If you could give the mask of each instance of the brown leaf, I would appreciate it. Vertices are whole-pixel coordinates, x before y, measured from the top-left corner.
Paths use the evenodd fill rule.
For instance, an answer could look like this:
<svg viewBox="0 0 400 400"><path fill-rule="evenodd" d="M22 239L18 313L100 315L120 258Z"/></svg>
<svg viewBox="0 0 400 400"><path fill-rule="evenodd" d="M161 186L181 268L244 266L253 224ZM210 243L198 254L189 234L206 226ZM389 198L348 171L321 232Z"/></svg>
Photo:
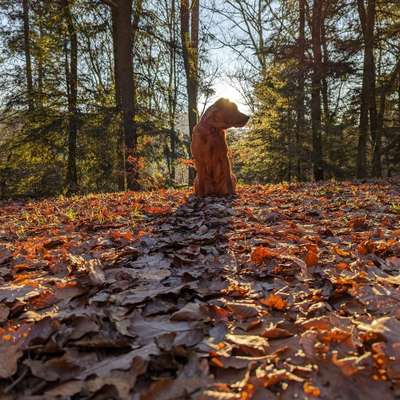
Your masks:
<svg viewBox="0 0 400 400"><path fill-rule="evenodd" d="M280 328L275 326L268 328L262 333L262 336L267 338L271 340L272 339L277 339L290 337L294 335L294 334L285 329Z"/></svg>
<svg viewBox="0 0 400 400"><path fill-rule="evenodd" d="M11 303L17 300L23 301L27 301L32 298L38 296L40 293L40 289L32 286L26 285L21 286L19 285L10 284L4 285L0 288L0 302L4 302Z"/></svg>
<svg viewBox="0 0 400 400"><path fill-rule="evenodd" d="M20 345L12 345L4 346L4 345L0 347L0 378L8 378L14 375L17 371L18 360L22 357L23 353L20 348Z"/></svg>
<svg viewBox="0 0 400 400"><path fill-rule="evenodd" d="M273 294L270 294L267 298L263 299L260 300L260 303L269 307L276 310L281 311L285 310L287 307L287 303L281 296Z"/></svg>
<svg viewBox="0 0 400 400"><path fill-rule="evenodd" d="M259 336L247 335L239 335L227 334L225 338L229 342L237 346L244 354L252 356L260 356L265 354L269 345L266 339Z"/></svg>
<svg viewBox="0 0 400 400"><path fill-rule="evenodd" d="M101 329L100 328L99 324L94 321L89 319L86 317L75 317L71 322L71 326L67 329L73 329L71 335L69 336L71 340L79 339L86 335L86 334L91 333L97 332Z"/></svg>
<svg viewBox="0 0 400 400"><path fill-rule="evenodd" d="M309 382L305 382L303 386L304 393L313 397L319 397L321 393L320 389Z"/></svg>
<svg viewBox="0 0 400 400"><path fill-rule="evenodd" d="M258 265L262 264L265 260L277 257L280 255L279 252L269 249L265 247L257 247L252 250L251 257L251 261Z"/></svg>
<svg viewBox="0 0 400 400"><path fill-rule="evenodd" d="M351 253L347 250L342 249L338 247L334 247L333 249L336 254L342 257L351 257Z"/></svg>
<svg viewBox="0 0 400 400"><path fill-rule="evenodd" d="M249 304L236 302L236 303L230 302L232 303L227 303L226 306L233 314L236 318L241 319L245 319L252 318L257 316L259 312L257 308L254 304Z"/></svg>
<svg viewBox="0 0 400 400"><path fill-rule="evenodd" d="M10 260L12 259L12 253L7 249L1 246L0 247L0 265L4 264Z"/></svg>
<svg viewBox="0 0 400 400"><path fill-rule="evenodd" d="M381 318L373 320L370 324L362 322L357 322L357 327L361 330L367 333L367 334L383 338L386 341L390 343L399 342L400 321L393 317L381 317Z"/></svg>
<svg viewBox="0 0 400 400"><path fill-rule="evenodd" d="M332 355L332 360L333 364L340 368L344 375L351 376L365 369L368 362L371 363L372 360L370 351L366 353L359 357L353 356L346 357L338 360L338 352L333 350Z"/></svg>
<svg viewBox="0 0 400 400"><path fill-rule="evenodd" d="M151 356L159 354L159 348L153 343L150 344L138 349L119 356L109 357L97 363L93 363L82 371L77 377L80 379L85 379L90 376L108 377L112 371L124 371L129 370L134 363L136 370L142 370L147 363Z"/></svg>
<svg viewBox="0 0 400 400"><path fill-rule="evenodd" d="M196 303L188 303L183 307L179 310L172 314L171 319L173 321L197 321L204 320L205 316L205 312L204 305L203 305Z"/></svg>
<svg viewBox="0 0 400 400"><path fill-rule="evenodd" d="M57 381L65 381L77 378L80 372L90 365L91 365L97 361L97 356L92 353L87 354L81 353L75 350L68 349L62 357L54 358L47 361L32 360L28 359L24 361L25 365L29 366L33 375L37 377L50 382Z"/></svg>
<svg viewBox="0 0 400 400"><path fill-rule="evenodd" d="M1 323L7 320L10 313L10 311L8 307L4 304L1 304L0 302L0 323Z"/></svg>
<svg viewBox="0 0 400 400"><path fill-rule="evenodd" d="M85 383L81 381L77 380L73 380L61 384L45 392L45 397L54 397L69 398L81 392L85 385Z"/></svg>
<svg viewBox="0 0 400 400"><path fill-rule="evenodd" d="M129 318L117 323L117 328L121 333L129 336L138 337L141 344L145 344L152 342L153 338L156 338L166 333L175 333L191 331L196 327L196 322L178 321L171 321L169 316L165 316L148 318L144 318L138 313L134 312Z"/></svg>
<svg viewBox="0 0 400 400"><path fill-rule="evenodd" d="M316 345L318 342L318 333L313 330L309 330L301 334L300 341L299 341L304 351L304 352L309 359L314 359L316 356Z"/></svg>
<svg viewBox="0 0 400 400"><path fill-rule="evenodd" d="M43 247L47 250L55 249L56 248L63 245L65 242L64 240L58 239L53 239L43 244Z"/></svg>
<svg viewBox="0 0 400 400"><path fill-rule="evenodd" d="M385 261L390 265L395 268L399 268L400 270L400 257L393 256L391 257L387 257Z"/></svg>
<svg viewBox="0 0 400 400"><path fill-rule="evenodd" d="M130 289L112 296L111 301L115 303L120 305L125 306L133 305L141 303L146 300L160 295L173 294L179 294L182 289L190 287L190 285L181 285L173 287L166 287L161 285L161 286L154 288L142 287L138 287L135 289Z"/></svg>
<svg viewBox="0 0 400 400"><path fill-rule="evenodd" d="M319 260L318 253L314 252L313 250L309 250L306 255L305 260L306 263L308 267L313 267L317 265Z"/></svg>

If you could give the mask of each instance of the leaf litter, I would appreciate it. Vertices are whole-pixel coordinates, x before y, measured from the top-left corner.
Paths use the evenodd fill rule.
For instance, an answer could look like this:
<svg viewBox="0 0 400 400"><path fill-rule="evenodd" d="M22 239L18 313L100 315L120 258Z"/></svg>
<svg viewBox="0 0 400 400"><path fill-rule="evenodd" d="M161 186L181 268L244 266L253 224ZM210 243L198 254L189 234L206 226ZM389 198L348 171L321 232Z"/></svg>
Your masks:
<svg viewBox="0 0 400 400"><path fill-rule="evenodd" d="M117 399L150 400L192 399L201 400L236 399L243 400L313 398L330 399L392 399L400 395L400 217L392 211L391 203L400 203L400 183L380 181L362 184L342 183L245 186L234 199L195 199L186 191L165 191L91 196L27 202L4 202L0 206L0 399Z"/></svg>

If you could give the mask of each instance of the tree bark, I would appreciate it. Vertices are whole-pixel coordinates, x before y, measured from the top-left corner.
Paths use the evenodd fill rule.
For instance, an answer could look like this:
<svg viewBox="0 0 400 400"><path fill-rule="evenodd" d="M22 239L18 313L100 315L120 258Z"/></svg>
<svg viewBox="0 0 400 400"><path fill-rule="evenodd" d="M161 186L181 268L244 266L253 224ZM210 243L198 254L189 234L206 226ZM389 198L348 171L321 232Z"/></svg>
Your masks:
<svg viewBox="0 0 400 400"><path fill-rule="evenodd" d="M138 189L137 150L137 137L136 126L134 121L135 113L135 90L133 68L133 51L134 37L141 14L142 4L142 0L137 0L135 12L133 16L133 4L132 0L115 0L113 3L105 2L111 6L114 51L115 83L116 108L122 113L121 134L123 177L123 182L121 179L120 187L122 183L125 189Z"/></svg>
<svg viewBox="0 0 400 400"><path fill-rule="evenodd" d="M313 65L311 99L312 136L313 148L313 170L314 178L317 182L324 179L323 155L322 150L321 108L321 91L322 69L321 33L321 27L324 22L322 16L323 0L314 0L313 6L312 25L312 43L314 59Z"/></svg>
<svg viewBox="0 0 400 400"><path fill-rule="evenodd" d="M175 180L175 175L176 171L175 164L177 156L176 151L177 143L176 130L176 126L177 94L177 70L176 33L176 0L171 0L169 20L169 59L170 65L169 74L168 97L169 126L170 132L169 164L170 180L172 184ZM167 1L167 8L169 5Z"/></svg>
<svg viewBox="0 0 400 400"><path fill-rule="evenodd" d="M368 175L367 170L368 165L367 160L367 153L368 133L369 127L374 149L376 145L377 135L377 121L376 98L376 79L374 49L376 10L375 0L368 0L367 9L365 9L364 0L357 0L359 17L361 24L364 42L363 80L362 84L360 106L360 114L359 135L357 161L357 178L364 178ZM377 151L380 151L378 143ZM375 175L378 171L373 171Z"/></svg>
<svg viewBox="0 0 400 400"><path fill-rule="evenodd" d="M65 61L66 65L65 65L67 88L68 112L68 155L66 180L68 191L70 194L78 192L78 183L76 162L78 122L77 97L78 87L78 39L71 12L69 0L62 0L63 12L68 34L69 50L66 39L65 44Z"/></svg>
<svg viewBox="0 0 400 400"><path fill-rule="evenodd" d="M31 52L30 29L29 4L29 0L23 0L23 16L24 38L25 67L28 106L29 111L34 111L34 99L33 86L32 69Z"/></svg>
<svg viewBox="0 0 400 400"><path fill-rule="evenodd" d="M305 34L305 0L299 0L299 27L298 50L298 63L299 67L298 76L298 90L297 95L296 118L296 174L298 180L302 180L301 159L301 138L303 137L305 128L305 71L306 73L305 58L306 43Z"/></svg>
<svg viewBox="0 0 400 400"><path fill-rule="evenodd" d="M190 137L191 137L193 130L198 121L198 113L197 109L198 101L198 89L199 85L198 80L198 57L199 35L199 15L200 7L199 0L192 0L191 6L189 4L189 0L181 0L180 7L181 31L181 37L183 52L183 56L186 75L188 100L188 113ZM194 171L191 167L189 170L189 183L192 184L194 179Z"/></svg>
<svg viewBox="0 0 400 400"><path fill-rule="evenodd" d="M115 106L118 114L122 113L121 112L121 97L120 93L119 76L119 67L118 69L119 62L117 49L118 45L117 40L117 16L116 7L111 6L112 37L113 41L113 49L114 71L114 86ZM124 129L122 125L122 119L121 122L121 128L119 132L118 140L117 161L117 170L118 168L117 182L119 190L122 191L127 190L126 169L126 157L124 133Z"/></svg>
<svg viewBox="0 0 400 400"><path fill-rule="evenodd" d="M37 92L37 104L38 108L43 106L44 94L44 78L43 55L43 51L41 47L40 46L36 49L37 67L38 71ZM39 38L42 39L44 35L43 33L42 18L40 18L39 27ZM42 11L40 8L40 12Z"/></svg>
<svg viewBox="0 0 400 400"><path fill-rule="evenodd" d="M374 52L375 44L376 5L376 0L368 0L368 37L367 44L368 42L368 59L369 81L369 108L370 132L373 145L373 152L372 173L374 177L382 177L381 156L381 144L382 138L381 133L378 128L378 117L376 95L376 68ZM376 156L376 163L374 161Z"/></svg>

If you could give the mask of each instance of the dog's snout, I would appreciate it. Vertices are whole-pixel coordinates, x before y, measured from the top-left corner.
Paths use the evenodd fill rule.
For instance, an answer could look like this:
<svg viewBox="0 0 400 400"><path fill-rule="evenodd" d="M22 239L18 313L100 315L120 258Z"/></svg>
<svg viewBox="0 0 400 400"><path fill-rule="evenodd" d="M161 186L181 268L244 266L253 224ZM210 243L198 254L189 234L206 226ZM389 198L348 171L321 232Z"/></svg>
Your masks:
<svg viewBox="0 0 400 400"><path fill-rule="evenodd" d="M238 121L237 127L244 127L248 122L250 118L250 116L241 113L239 118Z"/></svg>

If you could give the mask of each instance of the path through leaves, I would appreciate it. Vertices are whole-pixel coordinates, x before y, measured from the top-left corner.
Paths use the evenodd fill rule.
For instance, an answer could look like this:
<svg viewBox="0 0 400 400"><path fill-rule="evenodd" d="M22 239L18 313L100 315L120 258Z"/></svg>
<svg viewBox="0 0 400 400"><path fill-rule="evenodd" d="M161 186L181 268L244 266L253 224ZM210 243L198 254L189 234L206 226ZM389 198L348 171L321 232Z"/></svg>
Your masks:
<svg viewBox="0 0 400 400"><path fill-rule="evenodd" d="M105 195L37 202L16 202L3 204L0 209L0 399L131 399L135 400L210 399L222 400L307 399L393 399L400 395L400 188L397 182L371 184L350 184L250 186L242 188L236 199L195 199L182 191Z"/></svg>

